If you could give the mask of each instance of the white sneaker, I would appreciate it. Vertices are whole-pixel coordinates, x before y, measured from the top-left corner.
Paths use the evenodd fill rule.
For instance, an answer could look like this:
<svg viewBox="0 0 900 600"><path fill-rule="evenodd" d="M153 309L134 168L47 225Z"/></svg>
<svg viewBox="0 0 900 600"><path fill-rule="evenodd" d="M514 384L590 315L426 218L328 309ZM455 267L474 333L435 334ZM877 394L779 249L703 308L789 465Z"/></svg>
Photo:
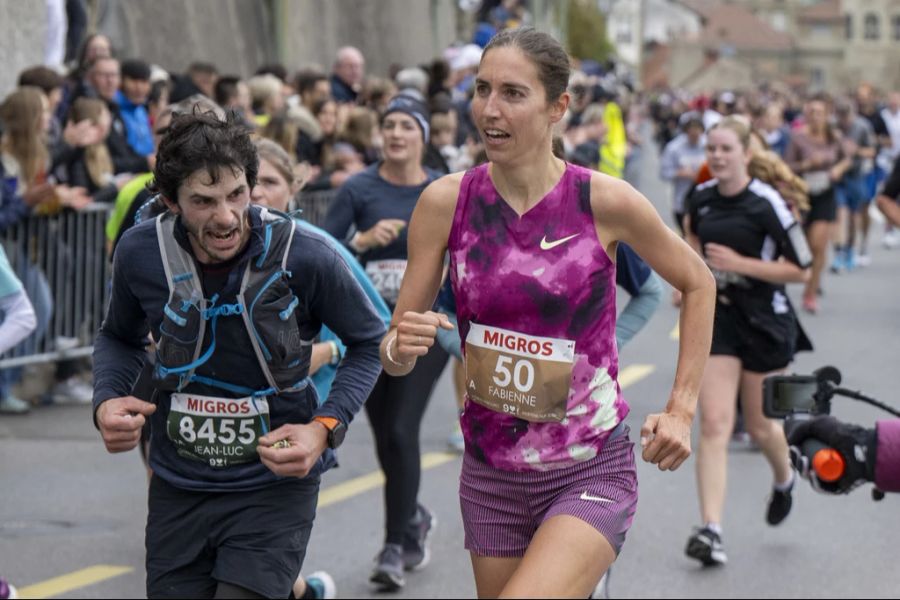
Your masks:
<svg viewBox="0 0 900 600"><path fill-rule="evenodd" d="M872 265L872 258L868 253L864 254L860 253L856 258L856 264L860 267L866 267Z"/></svg>
<svg viewBox="0 0 900 600"><path fill-rule="evenodd" d="M65 381L57 383L51 392L51 396L54 403L63 404L88 404L92 403L93 393L93 387L77 377L72 377Z"/></svg>
<svg viewBox="0 0 900 600"><path fill-rule="evenodd" d="M609 578L611 570L611 567L602 577L596 586L590 597L592 599L610 599L609 584Z"/></svg>
<svg viewBox="0 0 900 600"><path fill-rule="evenodd" d="M29 412L31 407L30 403L10 395L8 395L0 400L0 414L24 414Z"/></svg>
<svg viewBox="0 0 900 600"><path fill-rule="evenodd" d="M896 229L892 229L884 233L883 242L884 247L888 249L892 249L897 248L900 244L900 234Z"/></svg>
<svg viewBox="0 0 900 600"><path fill-rule="evenodd" d="M58 336L54 340L54 346L56 350L64 354L68 351L78 348L82 345L80 339L76 337Z"/></svg>
<svg viewBox="0 0 900 600"><path fill-rule="evenodd" d="M5 600L15 600L19 598L18 594L17 589L4 578L0 576L0 599Z"/></svg>
<svg viewBox="0 0 900 600"><path fill-rule="evenodd" d="M336 598L336 585L333 579L327 572L321 571L317 571L307 576L305 580L307 587L312 589L317 599L332 599Z"/></svg>

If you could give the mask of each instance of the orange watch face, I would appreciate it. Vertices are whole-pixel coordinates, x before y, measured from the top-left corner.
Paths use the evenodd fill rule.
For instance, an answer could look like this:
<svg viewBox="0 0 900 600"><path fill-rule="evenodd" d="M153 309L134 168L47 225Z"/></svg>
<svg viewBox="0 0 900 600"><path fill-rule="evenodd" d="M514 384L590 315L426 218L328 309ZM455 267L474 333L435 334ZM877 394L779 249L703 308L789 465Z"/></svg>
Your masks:
<svg viewBox="0 0 900 600"><path fill-rule="evenodd" d="M335 428L339 424L339 420L335 418L331 417L315 417L314 420L323 424L327 429L331 430Z"/></svg>

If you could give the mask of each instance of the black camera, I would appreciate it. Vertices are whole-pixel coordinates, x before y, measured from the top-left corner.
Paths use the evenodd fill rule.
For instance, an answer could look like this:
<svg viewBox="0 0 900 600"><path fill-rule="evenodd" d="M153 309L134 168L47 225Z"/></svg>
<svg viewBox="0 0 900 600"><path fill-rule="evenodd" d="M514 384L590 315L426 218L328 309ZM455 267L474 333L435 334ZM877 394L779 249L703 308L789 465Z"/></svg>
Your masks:
<svg viewBox="0 0 900 600"><path fill-rule="evenodd" d="M900 412L859 392L840 387L842 377L838 369L827 365L816 370L810 375L780 375L767 377L763 382L763 412L768 418L784 419L784 429L788 438L800 422L819 416L830 415L832 397L839 396L855 399L877 407L899 417ZM808 436L799 448L791 446L791 461L794 467L804 478L808 478L814 486L822 482L831 483L843 477L846 462L852 458L842 455L834 449L827 446L821 441ZM883 498L883 492L875 489L872 496L877 500Z"/></svg>
<svg viewBox="0 0 900 600"><path fill-rule="evenodd" d="M822 367L810 375L780 375L767 377L763 383L763 412L768 418L786 419L803 415L817 416L830 414L830 402L837 385L841 382L840 372L833 367Z"/></svg>

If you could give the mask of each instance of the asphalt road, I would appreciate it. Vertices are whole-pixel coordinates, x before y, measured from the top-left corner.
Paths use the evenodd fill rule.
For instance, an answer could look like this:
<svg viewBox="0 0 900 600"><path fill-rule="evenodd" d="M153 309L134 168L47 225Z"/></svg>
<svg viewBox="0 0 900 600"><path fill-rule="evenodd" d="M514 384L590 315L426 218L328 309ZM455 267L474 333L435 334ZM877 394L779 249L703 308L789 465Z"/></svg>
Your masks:
<svg viewBox="0 0 900 600"><path fill-rule="evenodd" d="M730 561L725 568L704 571L683 555L685 541L699 518L692 460L675 473L662 473L639 461L640 499L636 520L611 577L613 597L900 597L900 572L897 568L897 542L900 537L900 495L873 503L867 486L846 497L825 497L801 484L790 519L776 529L765 525L763 516L772 476L760 453L737 448L730 455L724 538ZM0 417L0 572L32 597L135 598L144 596L143 531L146 514L146 476L136 452L113 456L105 452L85 406L53 406L36 408L28 417ZM900 408L900 250L888 251L873 243L873 266L851 274L826 277L820 315L802 319L817 349L799 356L792 370L805 373L826 363L840 367L846 384ZM366 581L382 539L383 507L372 440L363 415L355 421L340 454L342 467L325 475L319 509L304 571L326 569L337 579L339 597L377 597ZM420 498L440 519L433 540L431 565L409 575L406 588L393 596L400 598L473 597L475 591L463 538L457 495L460 458L446 455L446 438L455 415L449 376L445 373L431 402L423 427L422 444L429 467L424 471ZM635 431L647 415L664 407L674 371L678 343L672 338L677 312L666 301L645 329L621 355L635 380L624 390L633 410L628 422ZM642 188L667 215L668 190L655 178L655 157L648 153L641 171ZM849 401L835 402L837 417L869 426L881 415L877 410ZM880 241L880 227L875 228L874 239Z"/></svg>

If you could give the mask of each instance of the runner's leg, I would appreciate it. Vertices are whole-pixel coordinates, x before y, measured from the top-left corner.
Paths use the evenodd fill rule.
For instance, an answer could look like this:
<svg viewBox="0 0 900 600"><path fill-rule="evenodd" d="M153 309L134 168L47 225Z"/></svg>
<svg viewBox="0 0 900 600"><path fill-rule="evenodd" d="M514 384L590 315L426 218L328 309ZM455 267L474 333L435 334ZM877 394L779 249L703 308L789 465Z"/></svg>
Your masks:
<svg viewBox="0 0 900 600"><path fill-rule="evenodd" d="M547 520L540 526L520 564L500 594L501 598L537 598L560 597L586 598L590 595L599 580L617 557L613 547L603 534L590 524L572 515L557 515Z"/></svg>
<svg viewBox="0 0 900 600"><path fill-rule="evenodd" d="M522 561L522 557L505 558L480 556L470 552L478 598L498 598Z"/></svg>
<svg viewBox="0 0 900 600"><path fill-rule="evenodd" d="M703 378L699 397L700 419L700 437L696 454L696 470L702 523L721 523L727 483L727 453L728 443L733 427L735 412L735 404L734 399L737 395L740 378L741 364L737 357L724 355L714 355L709 358Z"/></svg>

